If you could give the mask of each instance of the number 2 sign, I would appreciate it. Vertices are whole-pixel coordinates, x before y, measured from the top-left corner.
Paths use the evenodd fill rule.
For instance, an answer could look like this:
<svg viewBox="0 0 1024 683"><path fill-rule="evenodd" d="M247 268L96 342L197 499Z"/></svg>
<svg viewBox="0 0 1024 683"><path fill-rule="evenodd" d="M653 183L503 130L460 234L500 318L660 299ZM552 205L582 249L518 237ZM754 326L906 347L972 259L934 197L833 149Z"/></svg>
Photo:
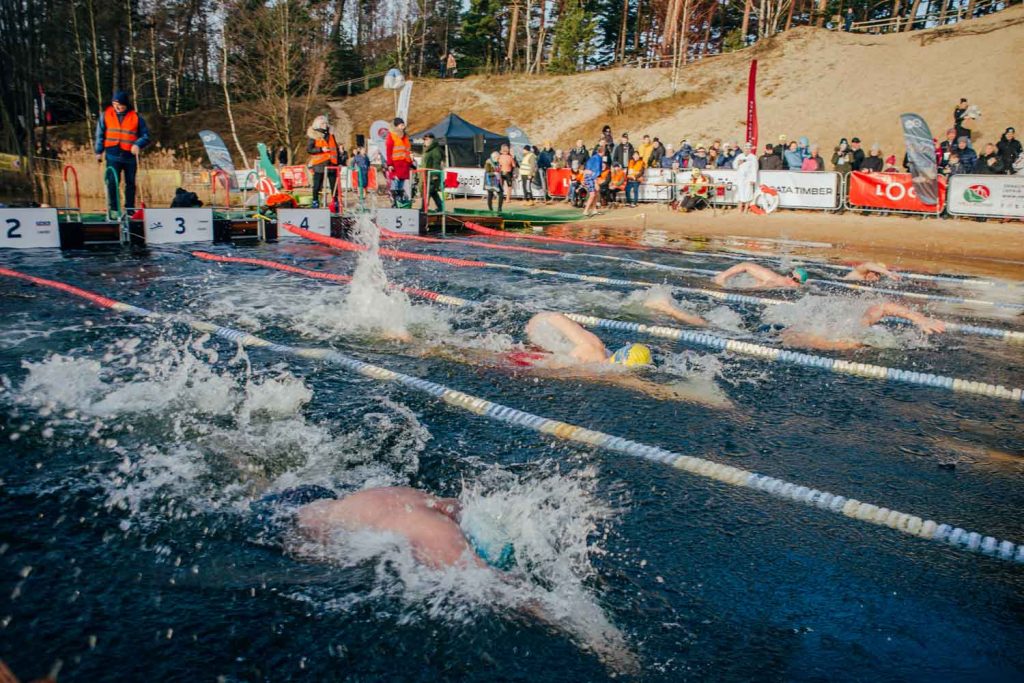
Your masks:
<svg viewBox="0 0 1024 683"><path fill-rule="evenodd" d="M60 243L57 209L23 208L0 208L0 248L60 248Z"/></svg>

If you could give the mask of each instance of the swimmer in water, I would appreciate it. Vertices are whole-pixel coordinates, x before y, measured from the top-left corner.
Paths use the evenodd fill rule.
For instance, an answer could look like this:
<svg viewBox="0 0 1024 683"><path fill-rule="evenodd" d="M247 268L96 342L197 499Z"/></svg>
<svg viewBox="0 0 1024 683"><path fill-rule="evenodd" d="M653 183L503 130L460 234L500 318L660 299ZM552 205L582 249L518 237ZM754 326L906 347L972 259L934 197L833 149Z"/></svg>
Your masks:
<svg viewBox="0 0 1024 683"><path fill-rule="evenodd" d="M926 335L945 332L945 323L925 316L905 306L890 302L886 302L869 307L857 322L864 328L869 328L887 316L907 319ZM785 345L820 350L834 350L839 351L860 349L870 345L861 340L838 337L830 337L819 334L790 329L782 330L781 339Z"/></svg>
<svg viewBox="0 0 1024 683"><path fill-rule="evenodd" d="M523 581L510 572L516 565L514 546L499 540L475 537L460 526L462 509L458 499L437 497L415 488L398 486L366 489L339 497L334 491L321 486L305 485L265 496L251 505L258 530L264 535L287 538L290 531L297 532L296 549L301 551L304 543L328 547L339 533L376 532L398 536L407 541L415 562L436 570L477 568L494 570L498 578L509 584ZM637 661L622 635L610 622L596 630L582 630L571 621L553 614L535 599L521 607L529 614L581 638L585 647L593 652L607 665L622 673L637 671Z"/></svg>
<svg viewBox="0 0 1024 683"><path fill-rule="evenodd" d="M662 288L653 288L646 293L642 305L650 311L663 314L685 324L693 326L707 326L708 322L699 316L688 312L679 307L669 293Z"/></svg>
<svg viewBox="0 0 1024 683"><path fill-rule="evenodd" d="M796 267L786 275L779 274L761 265L749 262L744 262L735 265L711 278L715 284L725 287L730 279L743 274L753 277L758 283L751 289L798 288L809 279L809 272L802 267ZM884 264L875 262L866 262L855 267L841 279L851 281L865 281L874 282L880 280L883 276L895 279L900 279L898 275L888 270Z"/></svg>

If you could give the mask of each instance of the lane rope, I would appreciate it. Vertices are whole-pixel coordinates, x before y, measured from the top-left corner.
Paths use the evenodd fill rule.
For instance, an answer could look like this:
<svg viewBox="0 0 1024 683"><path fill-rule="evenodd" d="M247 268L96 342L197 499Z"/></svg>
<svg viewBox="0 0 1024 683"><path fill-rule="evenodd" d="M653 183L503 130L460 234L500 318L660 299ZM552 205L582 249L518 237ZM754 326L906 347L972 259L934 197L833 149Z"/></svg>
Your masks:
<svg viewBox="0 0 1024 683"><path fill-rule="evenodd" d="M732 293L725 291L686 287L673 283L661 283L581 274L555 270L481 261L450 258L382 248L380 254L391 258L438 262L458 267L484 267L519 272L533 276L549 276L592 283L631 287L636 286L649 287L667 285L678 291L706 297L729 303L764 305L793 305L792 301ZM1024 332L997 329L950 322L946 322L948 331L979 335L1014 343L1024 343ZM364 251L368 248L352 242L315 233L284 222L281 226L299 236L324 245L352 252Z"/></svg>
<svg viewBox="0 0 1024 683"><path fill-rule="evenodd" d="M475 247L486 248L496 250L509 251L547 255L557 255L561 256L564 252L548 249L504 245L457 238L439 238L401 233L393 231L378 225L381 237L387 239L415 241L433 243L452 243L467 244Z"/></svg>
<svg viewBox="0 0 1024 683"><path fill-rule="evenodd" d="M563 313L567 317L584 326L632 332L708 348L717 351L727 351L775 363L790 364L842 374L883 381L896 382L1022 402L1024 398L1022 389L969 380L864 363L858 363L725 338L702 331L688 330L676 327L643 324L572 313ZM210 261L249 264L278 270L308 277L350 283L351 277L296 267L271 260L220 256L203 252L191 252L196 257ZM459 307L473 305L477 302L432 291L390 284L390 286L433 301Z"/></svg>
<svg viewBox="0 0 1024 683"><path fill-rule="evenodd" d="M761 260L773 262L783 258L779 256L738 255L719 252L684 250L671 247L655 247L639 245L624 245L566 238L558 238L497 230L467 221L464 226L479 234L500 239L515 239L532 240L608 248L620 248L632 250L663 251L680 254L740 261ZM902 277L925 281L943 282L966 286L978 286L985 287L999 284L991 280L971 279L926 274L907 271L898 271ZM794 261L794 265L811 265L851 272L853 267L799 258Z"/></svg>
<svg viewBox="0 0 1024 683"><path fill-rule="evenodd" d="M733 486L757 490L773 497L810 506L852 519L893 529L903 534L1024 565L1024 545L891 509L698 457L690 456L526 412L453 389L440 384L364 362L331 349L298 347L275 343L236 329L220 326L182 314L163 314L115 300L60 282L29 275L0 267L0 275L61 291L87 300L101 307L150 319L185 324L197 331L225 339L243 347L259 348L310 360L325 361L374 380L394 382L441 400L447 404L471 413L559 438L628 455L664 465Z"/></svg>

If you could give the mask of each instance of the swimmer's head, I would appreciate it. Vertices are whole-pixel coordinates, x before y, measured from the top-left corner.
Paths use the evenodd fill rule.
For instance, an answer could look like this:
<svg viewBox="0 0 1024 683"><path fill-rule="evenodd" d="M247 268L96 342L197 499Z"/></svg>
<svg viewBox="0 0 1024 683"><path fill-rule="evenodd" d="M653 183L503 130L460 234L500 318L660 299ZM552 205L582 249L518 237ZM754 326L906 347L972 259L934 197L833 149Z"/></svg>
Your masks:
<svg viewBox="0 0 1024 683"><path fill-rule="evenodd" d="M651 351L646 345L638 343L630 343L617 350L610 356L609 361L615 364L619 364L628 367L639 367L649 365L653 362Z"/></svg>
<svg viewBox="0 0 1024 683"><path fill-rule="evenodd" d="M792 279L797 282L801 284L805 283L809 279L809 274L807 270L801 267L797 267L792 270L791 275Z"/></svg>

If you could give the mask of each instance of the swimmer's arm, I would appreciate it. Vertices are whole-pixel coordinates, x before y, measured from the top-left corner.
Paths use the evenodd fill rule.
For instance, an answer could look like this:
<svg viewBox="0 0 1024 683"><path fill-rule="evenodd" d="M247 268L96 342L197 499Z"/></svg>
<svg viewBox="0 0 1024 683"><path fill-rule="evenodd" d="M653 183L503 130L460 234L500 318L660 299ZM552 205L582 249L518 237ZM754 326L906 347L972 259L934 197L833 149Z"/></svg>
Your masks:
<svg viewBox="0 0 1024 683"><path fill-rule="evenodd" d="M899 317L910 321L927 335L938 332L944 332L946 328L943 321L930 318L921 314L906 306L892 302L886 302L871 307L865 313L862 319L863 324L869 326L874 324L886 317Z"/></svg>
<svg viewBox="0 0 1024 683"><path fill-rule="evenodd" d="M687 312L683 310L669 301L662 299L656 299L643 302L646 307L653 311L659 312L669 316L685 324L696 326L706 326L708 323L701 317Z"/></svg>
<svg viewBox="0 0 1024 683"><path fill-rule="evenodd" d="M890 271L883 263L875 262L866 262L857 266L841 279L855 281L864 280L870 272L872 273L895 280L901 279L899 275Z"/></svg>
<svg viewBox="0 0 1024 683"><path fill-rule="evenodd" d="M808 333L799 332L787 329L782 332L780 337L784 345L819 350L843 351L859 349L864 347L863 343L852 340L829 339Z"/></svg>
<svg viewBox="0 0 1024 683"><path fill-rule="evenodd" d="M735 265L725 270L713 277L713 282L721 286L725 286L729 279L738 275L745 273L749 273L749 267L754 264L744 262Z"/></svg>

